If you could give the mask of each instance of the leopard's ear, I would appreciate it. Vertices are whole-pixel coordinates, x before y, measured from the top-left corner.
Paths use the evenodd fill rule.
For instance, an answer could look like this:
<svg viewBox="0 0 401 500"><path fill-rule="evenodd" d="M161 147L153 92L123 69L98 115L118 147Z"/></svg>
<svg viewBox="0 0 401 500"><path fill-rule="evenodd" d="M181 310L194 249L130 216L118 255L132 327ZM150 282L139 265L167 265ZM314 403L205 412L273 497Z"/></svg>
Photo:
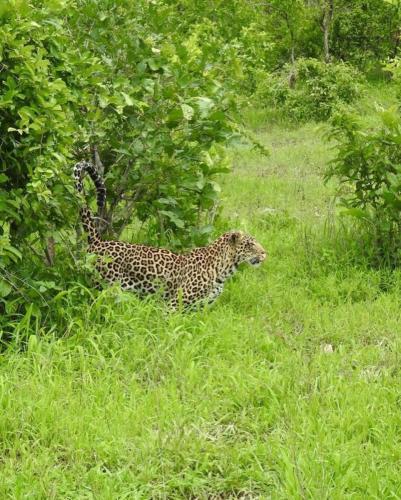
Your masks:
<svg viewBox="0 0 401 500"><path fill-rule="evenodd" d="M232 246L235 247L240 243L242 237L242 233L240 231L236 231L229 234L229 241Z"/></svg>

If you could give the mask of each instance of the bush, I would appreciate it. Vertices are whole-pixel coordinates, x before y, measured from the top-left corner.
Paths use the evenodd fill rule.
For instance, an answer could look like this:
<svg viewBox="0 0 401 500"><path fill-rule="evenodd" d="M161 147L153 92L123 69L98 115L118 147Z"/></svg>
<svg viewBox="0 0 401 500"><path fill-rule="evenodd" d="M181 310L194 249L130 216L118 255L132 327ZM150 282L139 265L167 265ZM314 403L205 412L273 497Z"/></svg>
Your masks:
<svg viewBox="0 0 401 500"><path fill-rule="evenodd" d="M0 319L4 311L19 319L27 314L41 316L51 309L51 299L72 279L81 280L79 270L86 265L80 261L75 230L79 212L70 169L75 160L96 153L102 162L108 191L108 205L104 215L109 233L117 238L129 222L134 218L148 228L150 241L176 248L207 242L212 230L219 189L215 176L228 170L224 150L218 145L231 139L234 130L229 115L234 103L223 85L205 70L207 64L200 51L191 51L190 35L158 32L160 12L152 2L123 0L117 3L106 0L66 0L62 2L25 0L20 2L5 2L0 9ZM170 9L167 2L162 8Z"/></svg>
<svg viewBox="0 0 401 500"><path fill-rule="evenodd" d="M375 130L364 128L352 115L340 114L334 117L330 137L337 142L337 154L327 173L327 178L336 177L342 185L340 202L345 209L343 213L351 216L360 221L371 236L371 240L376 249L375 255L385 264L384 258L391 264L399 263L401 255L400 251L401 235L401 118L397 108L380 112L381 126Z"/></svg>
<svg viewBox="0 0 401 500"><path fill-rule="evenodd" d="M357 97L360 91L359 83L361 76L354 68L344 63L333 63L329 64L313 59L298 59L294 65L286 65L280 73L274 73L267 76L261 74L255 99L266 107L272 106L278 108L285 115L291 119L301 121L312 120L327 120L341 104L349 104Z"/></svg>
<svg viewBox="0 0 401 500"><path fill-rule="evenodd" d="M383 70L387 75L387 77L391 77L395 87L398 99L401 100L401 58L397 57L390 60L383 66Z"/></svg>

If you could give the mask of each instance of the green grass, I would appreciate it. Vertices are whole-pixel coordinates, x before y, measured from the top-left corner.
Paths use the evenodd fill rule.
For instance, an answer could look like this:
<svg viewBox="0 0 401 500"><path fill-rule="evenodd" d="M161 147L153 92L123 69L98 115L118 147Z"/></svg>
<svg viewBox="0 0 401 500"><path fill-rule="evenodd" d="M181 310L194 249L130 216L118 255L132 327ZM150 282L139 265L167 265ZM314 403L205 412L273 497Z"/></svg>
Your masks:
<svg viewBox="0 0 401 500"><path fill-rule="evenodd" d="M46 334L32 325L22 325L19 334L34 333L24 353L11 348L0 357L0 498L152 498L156 499L291 498L341 499L346 498L401 498L401 272L372 269L358 255L358 244L351 232L342 231L335 222L332 198L336 186L322 184L322 173L332 153L321 137L319 125L308 124L288 129L278 125L261 127L257 136L272 152L267 159L242 146L233 151L234 171L223 183L225 226L242 229L254 234L268 250L268 261L259 268L246 268L232 280L214 307L190 315L169 314L152 301L142 303L133 296L108 289L88 305L84 290L75 290L60 298L59 306L65 313L65 330Z"/></svg>

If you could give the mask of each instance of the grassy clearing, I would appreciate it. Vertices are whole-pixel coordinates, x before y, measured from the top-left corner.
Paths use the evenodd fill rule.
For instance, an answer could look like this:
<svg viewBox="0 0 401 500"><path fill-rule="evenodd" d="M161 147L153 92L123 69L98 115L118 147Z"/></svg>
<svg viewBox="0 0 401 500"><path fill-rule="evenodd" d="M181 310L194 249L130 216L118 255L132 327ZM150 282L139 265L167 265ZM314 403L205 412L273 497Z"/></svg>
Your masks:
<svg viewBox="0 0 401 500"><path fill-rule="evenodd" d="M266 246L269 262L257 269L246 268L234 278L213 308L190 315L168 314L151 301L147 303L112 289L106 291L89 306L78 299L81 289L60 298L67 327L54 336L35 330L35 325L25 326L32 335L26 353L7 351L0 359L0 497L24 498L356 498L401 498L401 450L400 313L401 272L371 269L355 256L358 250L351 236L333 225L333 185L322 184L322 171L331 154L315 124L286 129L279 125L261 127L257 135L271 149L271 156L264 159L243 146L233 151L234 170L223 186L226 226L250 231Z"/></svg>

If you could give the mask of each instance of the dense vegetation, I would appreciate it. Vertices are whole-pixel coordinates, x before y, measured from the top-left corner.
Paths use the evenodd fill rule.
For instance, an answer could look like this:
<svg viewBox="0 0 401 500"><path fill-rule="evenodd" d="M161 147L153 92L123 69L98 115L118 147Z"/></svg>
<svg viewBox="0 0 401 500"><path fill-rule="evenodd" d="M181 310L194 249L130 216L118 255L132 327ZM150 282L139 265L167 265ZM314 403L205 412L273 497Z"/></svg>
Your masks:
<svg viewBox="0 0 401 500"><path fill-rule="evenodd" d="M396 0L119 0L4 0L0 5L0 402L0 494L5 497L88 498L397 498L399 494L399 359L401 163L401 4ZM167 312L157 300L141 301L112 287L101 292L92 288L93 257L87 255L71 173L75 160L90 158L105 177L108 202L99 229L105 237L152 243L179 250L206 243L227 228L240 228L256 236L268 251L268 261L258 270L243 270L213 308L188 315ZM94 201L93 190L88 183L86 196Z"/></svg>

